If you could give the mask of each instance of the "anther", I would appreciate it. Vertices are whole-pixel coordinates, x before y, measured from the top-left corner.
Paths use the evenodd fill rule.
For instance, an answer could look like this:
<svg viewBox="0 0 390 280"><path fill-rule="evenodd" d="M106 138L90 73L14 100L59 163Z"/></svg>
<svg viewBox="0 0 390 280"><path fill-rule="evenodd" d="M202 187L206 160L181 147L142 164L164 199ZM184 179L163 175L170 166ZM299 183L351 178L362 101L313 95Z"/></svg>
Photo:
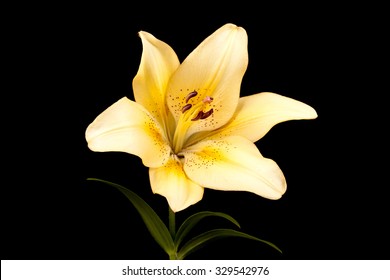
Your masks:
<svg viewBox="0 0 390 280"><path fill-rule="evenodd" d="M192 107L192 104L186 104L186 105L182 107L181 112L183 113L188 110Z"/></svg>
<svg viewBox="0 0 390 280"><path fill-rule="evenodd" d="M213 108L210 109L210 110L204 113L202 111L202 116L201 114L200 119L205 119L210 116L213 112Z"/></svg>
<svg viewBox="0 0 390 280"><path fill-rule="evenodd" d="M202 119L203 113L204 115L203 111L199 111L196 117L190 120L192 121L196 121L200 119Z"/></svg>
<svg viewBox="0 0 390 280"><path fill-rule="evenodd" d="M186 98L186 102L187 104L189 100L197 95L199 93L197 91L193 91L187 95Z"/></svg>

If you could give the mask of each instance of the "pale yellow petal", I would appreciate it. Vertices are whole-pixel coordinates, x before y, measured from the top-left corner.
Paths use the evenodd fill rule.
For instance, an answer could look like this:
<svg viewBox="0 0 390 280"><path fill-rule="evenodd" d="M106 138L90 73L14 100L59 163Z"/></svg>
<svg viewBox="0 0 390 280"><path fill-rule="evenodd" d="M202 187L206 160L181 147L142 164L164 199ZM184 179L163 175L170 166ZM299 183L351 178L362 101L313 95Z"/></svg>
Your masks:
<svg viewBox="0 0 390 280"><path fill-rule="evenodd" d="M278 166L273 160L262 157L256 146L249 140L243 137L237 136L231 136L225 138L203 141L183 151L185 159L184 170L189 178L203 187L217 190L234 191L246 191L251 192L268 199L278 199L286 192L286 183L284 175Z"/></svg>
<svg viewBox="0 0 390 280"><path fill-rule="evenodd" d="M254 142L261 138L275 125L281 122L292 120L315 119L317 115L316 111L310 106L297 100L277 94L269 92L265 92L241 98L235 115L231 122L224 128L222 133L227 132L230 134L242 135Z"/></svg>
<svg viewBox="0 0 390 280"><path fill-rule="evenodd" d="M246 31L242 28L232 24L226 24L220 28L204 40L184 61L173 75L168 87L167 98L167 102L169 107L177 122L182 114L182 109L186 104L186 98L190 92L195 91L199 94L192 98L187 103L193 105L192 109L198 104L203 104L202 101L208 96L213 98L212 102L200 109L205 112L213 108L213 114L205 119L194 121L188 131L188 135L198 131L210 130L215 129L225 124L232 116L236 108L238 101L242 79L247 67L248 60L247 45L247 36Z"/></svg>
<svg viewBox="0 0 390 280"><path fill-rule="evenodd" d="M149 171L151 185L153 193L160 194L166 198L171 209L175 212L181 211L201 200L203 196L204 189L189 179L188 179L183 170L181 162L179 160L172 156L166 164L165 166L157 168L150 168Z"/></svg>
<svg viewBox="0 0 390 280"><path fill-rule="evenodd" d="M180 63L177 56L172 48L167 44L159 40L149 33L144 31L140 31L139 34L142 42L143 50L140 65L137 73L133 81L133 89L136 102L141 104L157 119L163 124L168 111L165 104L166 90L168 82L172 74L178 67Z"/></svg>
<svg viewBox="0 0 390 280"><path fill-rule="evenodd" d="M168 160L171 149L165 138L164 133L158 122L154 120L150 114L140 105L132 101L125 97L123 97L100 114L88 127L86 131L86 139L91 150L99 152L107 152L111 151L124 152L139 156L142 160L144 165L150 167L155 167L162 166Z"/></svg>
<svg viewBox="0 0 390 280"><path fill-rule="evenodd" d="M268 92L264 92L240 98L235 114L229 122L223 127L211 133L199 133L198 135L194 135L188 142L196 142L206 137L210 137L212 135L214 137L220 136L237 135L243 136L255 142L262 138L273 126L281 122L292 120L314 119L317 118L317 114L314 108L304 103L294 99L274 93Z"/></svg>

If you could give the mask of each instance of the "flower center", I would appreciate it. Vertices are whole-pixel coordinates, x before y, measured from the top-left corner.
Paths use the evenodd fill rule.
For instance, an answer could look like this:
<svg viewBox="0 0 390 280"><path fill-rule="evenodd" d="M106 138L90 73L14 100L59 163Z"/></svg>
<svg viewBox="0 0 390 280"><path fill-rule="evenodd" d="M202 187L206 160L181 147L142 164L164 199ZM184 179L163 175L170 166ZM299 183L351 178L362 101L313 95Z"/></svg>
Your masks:
<svg viewBox="0 0 390 280"><path fill-rule="evenodd" d="M207 96L200 101L201 102L193 103L192 104L191 99L198 95L198 92L194 90L188 94L185 98L185 105L181 109L181 114L178 121L174 136L173 145L175 154L177 154L182 148L187 135L187 132L190 126L196 121L204 120L212 115L214 111L209 104L213 101L213 97Z"/></svg>

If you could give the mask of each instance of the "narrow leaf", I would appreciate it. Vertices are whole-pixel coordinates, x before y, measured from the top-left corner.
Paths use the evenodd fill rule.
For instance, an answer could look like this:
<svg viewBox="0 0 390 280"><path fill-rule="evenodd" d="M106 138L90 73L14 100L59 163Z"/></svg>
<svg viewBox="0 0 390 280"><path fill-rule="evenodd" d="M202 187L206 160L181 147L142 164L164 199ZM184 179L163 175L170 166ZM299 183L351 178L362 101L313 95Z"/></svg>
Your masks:
<svg viewBox="0 0 390 280"><path fill-rule="evenodd" d="M281 253L282 252L277 246L270 242L266 241L245 233L230 229L215 229L203 233L195 237L187 242L181 249L178 253L178 259L183 259L191 253L199 249L209 242L220 238L227 237L240 237L254 240L262 242L272 247Z"/></svg>
<svg viewBox="0 0 390 280"><path fill-rule="evenodd" d="M195 214L187 218L182 224L178 230L175 237L175 242L174 240L176 251L184 238L193 227L204 218L206 217L215 216L224 218L228 220L240 228L239 224L234 218L227 214L219 212L203 211Z"/></svg>
<svg viewBox="0 0 390 280"><path fill-rule="evenodd" d="M133 192L125 187L115 183L110 182L105 180L94 178L88 178L87 180L99 181L100 182L105 183L114 187L123 193L130 201L137 210L141 216L146 226L151 234L155 240L164 250L170 256L174 251L174 246L172 238L166 226L155 212L143 199Z"/></svg>

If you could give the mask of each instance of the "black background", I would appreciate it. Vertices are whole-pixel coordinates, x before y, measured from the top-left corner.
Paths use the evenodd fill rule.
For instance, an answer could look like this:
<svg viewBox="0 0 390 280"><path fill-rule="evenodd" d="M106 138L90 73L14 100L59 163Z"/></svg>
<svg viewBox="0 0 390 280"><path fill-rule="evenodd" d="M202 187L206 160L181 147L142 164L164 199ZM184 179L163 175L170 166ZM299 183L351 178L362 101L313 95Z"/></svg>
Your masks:
<svg viewBox="0 0 390 280"><path fill-rule="evenodd" d="M178 224L193 213L206 210L225 212L238 220L242 231L272 242L283 250L283 255L264 244L239 238L227 238L216 241L190 255L187 259L389 259L387 188L385 150L380 148L386 126L378 126L376 120L384 116L380 100L389 87L375 88L384 75L381 71L374 73L383 62L380 52L382 48L381 17L378 9L368 10L363 7L286 7L260 7L236 6L227 11L220 10L212 11L207 7L197 10L189 2L187 8L181 7L123 7L111 5L80 5L57 7L32 15L27 6L19 9L11 26L8 57L11 63L5 80L11 84L3 110L4 152L2 194L2 259L164 259L168 258L148 233L138 213L127 199L115 189L100 183L87 181L88 176L106 179L126 186L144 198L166 223L168 215L166 199L152 193L149 185L148 172L139 158L125 153L96 153L89 150L84 137L85 128L102 111L123 96L133 99L131 84L139 65L142 47L137 31L148 31L171 46L181 61L205 38L224 24L230 22L244 27L248 34L249 65L242 84L241 96L264 91L271 91L305 102L316 109L319 116L316 120L290 121L276 125L265 137L256 143L263 155L276 161L286 176L288 187L286 194L275 202L246 192L220 192L206 189L203 200L176 215ZM205 219L195 230L194 234L216 226L233 228L230 224L218 218Z"/></svg>

